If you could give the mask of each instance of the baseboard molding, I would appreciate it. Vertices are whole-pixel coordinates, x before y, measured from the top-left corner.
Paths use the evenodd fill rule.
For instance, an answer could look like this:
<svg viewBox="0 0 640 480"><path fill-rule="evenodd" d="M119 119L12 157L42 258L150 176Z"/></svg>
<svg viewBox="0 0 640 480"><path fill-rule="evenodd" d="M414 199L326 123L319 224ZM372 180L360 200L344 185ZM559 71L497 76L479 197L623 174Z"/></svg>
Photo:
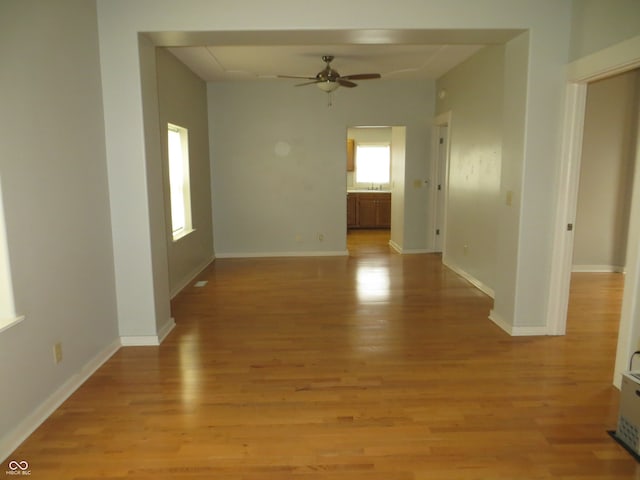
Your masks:
<svg viewBox="0 0 640 480"><path fill-rule="evenodd" d="M609 265L572 265L572 273L625 273L625 266Z"/></svg>
<svg viewBox="0 0 640 480"><path fill-rule="evenodd" d="M310 251L298 252L300 251L292 252L258 252L236 253L222 253L216 252L216 258L262 258L285 257L310 257L333 256L349 256L348 250L344 250L342 251Z"/></svg>
<svg viewBox="0 0 640 480"><path fill-rule="evenodd" d="M133 346L159 346L166 337L175 327L175 322L173 318L170 318L159 330L157 335L131 336L121 336L120 339L121 345L126 347Z"/></svg>
<svg viewBox="0 0 640 480"><path fill-rule="evenodd" d="M19 445L23 442L66 400L99 368L117 352L121 346L120 340L117 339L102 350L81 368L81 370L74 374L11 431L0 439L0 459L4 462Z"/></svg>
<svg viewBox="0 0 640 480"><path fill-rule="evenodd" d="M395 251L400 254L416 254L435 253L433 250L429 249L404 249L394 241L390 240L388 244Z"/></svg>
<svg viewBox="0 0 640 480"><path fill-rule="evenodd" d="M546 326L537 326L533 327L519 326L512 326L503 319L493 310L491 310L488 318L500 328L511 336L548 336L548 331Z"/></svg>
<svg viewBox="0 0 640 480"><path fill-rule="evenodd" d="M466 280L488 296L493 299L495 298L495 293L493 289L471 275L463 270L445 261L443 256L443 264L448 268Z"/></svg>
<svg viewBox="0 0 640 480"><path fill-rule="evenodd" d="M388 245L396 252L402 254L403 252L402 247L395 242L391 240L389 240Z"/></svg>
<svg viewBox="0 0 640 480"><path fill-rule="evenodd" d="M182 291L208 267L213 263L216 257L212 255L212 257L208 259L197 267L187 278L182 280L177 287L174 288L170 293L170 298L172 299L178 295Z"/></svg>

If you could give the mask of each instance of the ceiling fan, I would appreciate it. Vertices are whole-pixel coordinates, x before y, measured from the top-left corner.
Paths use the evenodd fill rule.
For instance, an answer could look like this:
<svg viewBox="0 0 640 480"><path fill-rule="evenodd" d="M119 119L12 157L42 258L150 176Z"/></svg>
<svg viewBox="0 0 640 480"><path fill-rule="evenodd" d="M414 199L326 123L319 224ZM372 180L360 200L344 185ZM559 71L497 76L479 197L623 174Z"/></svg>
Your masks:
<svg viewBox="0 0 640 480"><path fill-rule="evenodd" d="M340 86L351 88L358 86L353 80L377 79L382 76L378 73L365 73L342 76L330 66L335 57L331 55L326 55L321 58L326 64L325 68L313 77L298 76L278 75L279 78L305 79L310 81L296 85L297 86L302 86L315 84L322 90L328 93L335 91Z"/></svg>

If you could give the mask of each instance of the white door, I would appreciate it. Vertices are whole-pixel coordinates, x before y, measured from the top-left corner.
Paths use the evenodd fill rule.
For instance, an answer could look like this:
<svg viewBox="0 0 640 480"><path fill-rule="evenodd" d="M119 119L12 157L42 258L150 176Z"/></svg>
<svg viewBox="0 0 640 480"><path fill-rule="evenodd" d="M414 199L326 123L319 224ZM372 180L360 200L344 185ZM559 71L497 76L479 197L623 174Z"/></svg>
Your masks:
<svg viewBox="0 0 640 480"><path fill-rule="evenodd" d="M439 252L443 252L445 221L445 202L446 182L447 160L448 153L447 149L448 143L447 139L448 129L448 125L437 125L438 132L437 145L437 162L435 180L436 198L435 233L434 251Z"/></svg>

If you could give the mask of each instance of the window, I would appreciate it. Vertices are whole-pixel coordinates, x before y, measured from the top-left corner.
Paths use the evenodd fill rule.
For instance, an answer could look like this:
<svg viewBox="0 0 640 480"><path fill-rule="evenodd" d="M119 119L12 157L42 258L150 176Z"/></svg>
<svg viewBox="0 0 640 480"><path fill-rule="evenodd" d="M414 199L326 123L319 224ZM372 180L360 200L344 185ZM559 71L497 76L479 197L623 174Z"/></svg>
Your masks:
<svg viewBox="0 0 640 480"><path fill-rule="evenodd" d="M2 193L0 188L0 332L21 321L25 317L17 317L15 310L13 292L11 278L8 249L4 216L4 212L2 200Z"/></svg>
<svg viewBox="0 0 640 480"><path fill-rule="evenodd" d="M171 206L171 214L172 236L174 241L186 235L192 231L191 210L188 146L188 129L170 124L168 124L168 153L169 175Z"/></svg>
<svg viewBox="0 0 640 480"><path fill-rule="evenodd" d="M355 181L356 185L388 185L390 182L390 169L391 165L390 144L357 144L355 154Z"/></svg>

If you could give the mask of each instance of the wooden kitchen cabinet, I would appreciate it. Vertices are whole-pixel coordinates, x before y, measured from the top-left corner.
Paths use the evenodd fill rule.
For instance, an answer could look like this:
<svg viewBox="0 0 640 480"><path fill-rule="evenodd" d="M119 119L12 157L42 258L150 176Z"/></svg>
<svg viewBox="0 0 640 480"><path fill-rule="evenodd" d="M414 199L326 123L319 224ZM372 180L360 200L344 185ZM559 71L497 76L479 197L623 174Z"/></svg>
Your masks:
<svg viewBox="0 0 640 480"><path fill-rule="evenodd" d="M354 139L347 139L347 172L354 172L355 168L355 143Z"/></svg>
<svg viewBox="0 0 640 480"><path fill-rule="evenodd" d="M386 192L380 193L357 192L347 194L347 228L389 228L391 224L391 194Z"/></svg>
<svg viewBox="0 0 640 480"><path fill-rule="evenodd" d="M347 196L347 228L357 228L357 195L349 193Z"/></svg>

